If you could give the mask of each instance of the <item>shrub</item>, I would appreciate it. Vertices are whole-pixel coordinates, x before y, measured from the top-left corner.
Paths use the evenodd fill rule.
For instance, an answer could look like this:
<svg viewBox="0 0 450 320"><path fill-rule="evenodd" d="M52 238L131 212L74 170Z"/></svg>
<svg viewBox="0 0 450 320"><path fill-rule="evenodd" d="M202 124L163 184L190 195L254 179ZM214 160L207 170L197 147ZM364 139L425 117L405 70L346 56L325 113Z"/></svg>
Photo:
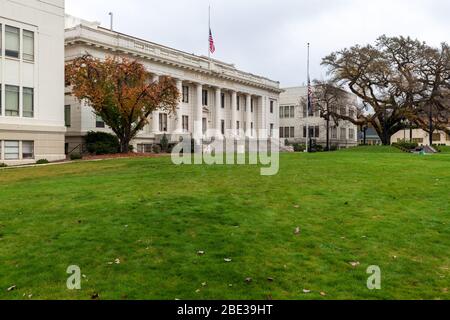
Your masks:
<svg viewBox="0 0 450 320"><path fill-rule="evenodd" d="M416 149L418 147L418 143L409 142L405 141L401 141L397 143L393 143L393 146L397 148L402 150L409 151Z"/></svg>
<svg viewBox="0 0 450 320"><path fill-rule="evenodd" d="M8 166L4 163L0 163L0 168L4 168Z"/></svg>
<svg viewBox="0 0 450 320"><path fill-rule="evenodd" d="M108 133L100 132L94 132L92 131L87 133L86 140L86 147L89 153L99 155L110 154L114 154L119 152L120 148L119 142L116 136Z"/></svg>
<svg viewBox="0 0 450 320"><path fill-rule="evenodd" d="M166 134L164 134L160 142L161 144L161 148L162 152L167 153L169 146L169 142L167 137Z"/></svg>
<svg viewBox="0 0 450 320"><path fill-rule="evenodd" d="M47 164L50 162L46 159L41 159L37 161L36 160L36 164L40 165L43 164Z"/></svg>
<svg viewBox="0 0 450 320"><path fill-rule="evenodd" d="M330 151L333 151L331 152L336 151L338 150L338 146L337 145L334 145L330 146Z"/></svg>
<svg viewBox="0 0 450 320"><path fill-rule="evenodd" d="M315 149L316 152L323 152L324 149L322 145L316 145L312 148Z"/></svg>
<svg viewBox="0 0 450 320"><path fill-rule="evenodd" d="M161 153L161 146L156 144L154 145L153 145L152 149L153 153L157 154Z"/></svg>
<svg viewBox="0 0 450 320"><path fill-rule="evenodd" d="M294 150L296 152L304 152L306 150L306 146L305 145L296 143L297 144L293 144Z"/></svg>
<svg viewBox="0 0 450 320"><path fill-rule="evenodd" d="M80 160L82 159L82 155L78 153L73 153L70 155L70 159L73 160Z"/></svg>

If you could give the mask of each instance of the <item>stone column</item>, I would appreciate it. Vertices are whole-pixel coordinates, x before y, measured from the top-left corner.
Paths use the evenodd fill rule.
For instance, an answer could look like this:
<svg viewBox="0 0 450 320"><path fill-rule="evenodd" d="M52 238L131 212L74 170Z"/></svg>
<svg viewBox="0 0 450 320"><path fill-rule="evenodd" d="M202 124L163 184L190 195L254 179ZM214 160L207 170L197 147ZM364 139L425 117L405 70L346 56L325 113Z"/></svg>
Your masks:
<svg viewBox="0 0 450 320"><path fill-rule="evenodd" d="M152 133L157 134L161 133L160 132L159 127L159 111L154 111L152 114ZM152 82L158 82L159 80L159 76L157 75L153 75L152 80Z"/></svg>
<svg viewBox="0 0 450 320"><path fill-rule="evenodd" d="M194 108L195 108L194 113L194 128L193 126L194 131L193 131L195 139L201 139L203 134L202 131L202 126L203 106L202 97L203 85L201 84L197 84L196 87L196 102Z"/></svg>
<svg viewBox="0 0 450 320"><path fill-rule="evenodd" d="M231 127L233 136L236 136L237 134L237 124L236 126L237 118L237 93L236 91L232 91L231 94L231 118Z"/></svg>
<svg viewBox="0 0 450 320"><path fill-rule="evenodd" d="M221 90L220 88L216 88L215 91L215 126L216 136L220 137L221 135L222 137L221 130Z"/></svg>
<svg viewBox="0 0 450 320"><path fill-rule="evenodd" d="M248 94L246 96L246 104L247 108L246 119L246 137L250 137L252 136L251 131L252 113L251 110L251 96L252 95Z"/></svg>
<svg viewBox="0 0 450 320"><path fill-rule="evenodd" d="M179 134L183 133L182 132L182 115L181 111L182 105L182 95L183 91L182 80L178 79L176 81L176 85L178 90L180 94L180 97L177 109L174 115L173 123L174 133Z"/></svg>

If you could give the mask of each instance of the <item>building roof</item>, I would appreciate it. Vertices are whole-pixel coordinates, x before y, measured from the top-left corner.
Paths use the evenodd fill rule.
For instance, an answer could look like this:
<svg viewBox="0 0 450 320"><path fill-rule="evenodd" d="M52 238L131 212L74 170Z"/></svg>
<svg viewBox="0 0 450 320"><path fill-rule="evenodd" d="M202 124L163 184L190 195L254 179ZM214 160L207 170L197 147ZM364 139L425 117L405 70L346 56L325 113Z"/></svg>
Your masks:
<svg viewBox="0 0 450 320"><path fill-rule="evenodd" d="M228 63L202 56L195 55L146 40L122 33L102 28L98 22L91 22L67 15L66 18L66 45L70 45L81 42L98 47L110 50L117 53L124 52L133 56L173 65L180 68L194 70L202 73L214 75L223 78L259 87L280 93L282 92L279 82L260 76L237 69L234 64Z"/></svg>

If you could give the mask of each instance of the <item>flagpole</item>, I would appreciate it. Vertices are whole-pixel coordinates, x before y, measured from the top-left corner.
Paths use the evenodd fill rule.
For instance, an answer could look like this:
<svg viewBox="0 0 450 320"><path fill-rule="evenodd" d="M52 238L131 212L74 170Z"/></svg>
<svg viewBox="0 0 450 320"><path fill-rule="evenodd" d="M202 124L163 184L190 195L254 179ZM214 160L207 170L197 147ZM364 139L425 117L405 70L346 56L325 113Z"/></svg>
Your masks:
<svg viewBox="0 0 450 320"><path fill-rule="evenodd" d="M309 115L311 103L310 98L310 43L308 43L307 46L307 102L306 123L306 153L310 152L309 151L309 134L310 136L309 127Z"/></svg>
<svg viewBox="0 0 450 320"><path fill-rule="evenodd" d="M208 13L208 53L209 67L211 70L211 57L210 42L211 24L211 7L209 4Z"/></svg>

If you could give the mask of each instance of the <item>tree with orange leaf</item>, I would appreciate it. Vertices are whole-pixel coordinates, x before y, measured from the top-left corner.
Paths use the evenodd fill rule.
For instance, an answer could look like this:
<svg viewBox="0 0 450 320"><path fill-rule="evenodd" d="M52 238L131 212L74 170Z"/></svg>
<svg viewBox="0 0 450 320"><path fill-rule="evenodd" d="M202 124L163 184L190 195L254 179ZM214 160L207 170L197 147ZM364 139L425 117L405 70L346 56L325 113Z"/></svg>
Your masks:
<svg viewBox="0 0 450 320"><path fill-rule="evenodd" d="M173 78L161 76L158 82L153 82L150 75L141 63L122 57L107 57L104 61L87 54L74 60L66 65L66 82L72 89L72 93L79 101L84 101L93 108L95 113L102 118L105 124L109 126L119 139L122 153L128 153L130 141L148 124L148 120L153 111L160 110L164 112L174 113L178 104L180 95Z"/></svg>

